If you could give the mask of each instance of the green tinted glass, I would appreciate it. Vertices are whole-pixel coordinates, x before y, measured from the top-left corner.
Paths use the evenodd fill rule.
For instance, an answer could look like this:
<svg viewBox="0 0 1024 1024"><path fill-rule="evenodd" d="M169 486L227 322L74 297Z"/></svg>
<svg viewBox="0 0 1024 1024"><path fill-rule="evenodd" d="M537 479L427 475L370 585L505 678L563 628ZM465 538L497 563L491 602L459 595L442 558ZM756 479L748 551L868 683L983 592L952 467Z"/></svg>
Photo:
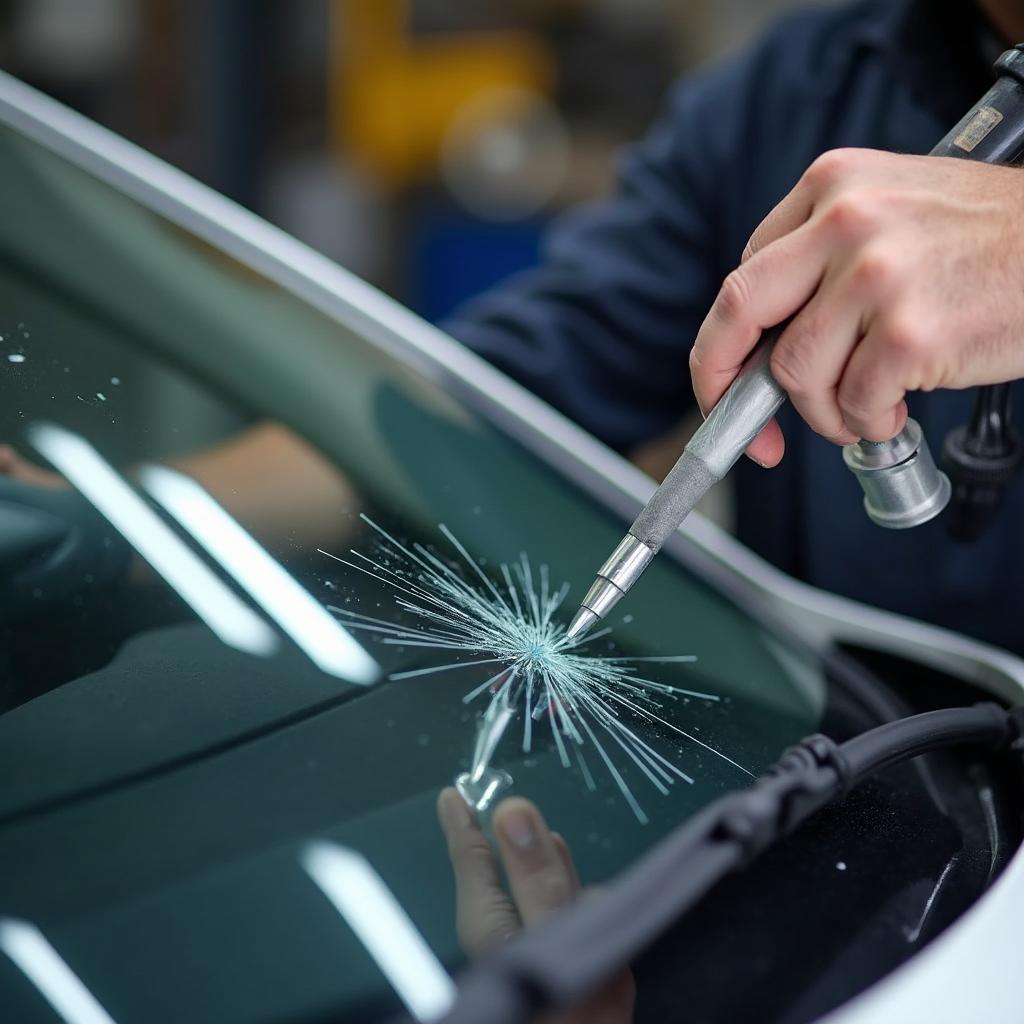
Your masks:
<svg viewBox="0 0 1024 1024"><path fill-rule="evenodd" d="M357 942L300 870L297 850L312 836L328 837L367 855L446 964L458 962L451 870L433 809L437 793L469 765L487 688L470 704L462 699L498 672L485 653L385 642L387 633L349 628L371 619L412 630L424 627L383 573L348 549L393 569L367 516L404 547L421 546L486 596L486 584L439 527L444 524L495 587L508 589L501 567L528 555L534 586L572 584L557 622L567 618L624 524L479 414L362 337L357 316L343 324L67 162L5 129L0 139L0 441L12 445L0 494L0 911L38 921L133 1020L188 1020L201 999L205 1018L234 1022L386 999L387 986ZM677 823L726 789L744 785L788 744L815 728L824 701L821 668L781 646L712 587L663 555L586 651L615 659L694 655L695 663L636 661L638 676L710 697L657 693L659 725L622 701L609 711L658 755L636 758L600 722L576 744L557 704L531 719L528 752L523 698L492 760L567 839L585 884L608 878ZM223 536L205 552L171 511L144 495L150 512L275 639L263 654L218 639L188 596L163 580L75 488L53 473L40 423L87 444L139 490L145 466L170 465L188 473L318 601L338 607L342 625L381 668L373 686L317 662L276 611L251 600L250 582L222 568ZM211 967L230 944L230 964Z"/></svg>

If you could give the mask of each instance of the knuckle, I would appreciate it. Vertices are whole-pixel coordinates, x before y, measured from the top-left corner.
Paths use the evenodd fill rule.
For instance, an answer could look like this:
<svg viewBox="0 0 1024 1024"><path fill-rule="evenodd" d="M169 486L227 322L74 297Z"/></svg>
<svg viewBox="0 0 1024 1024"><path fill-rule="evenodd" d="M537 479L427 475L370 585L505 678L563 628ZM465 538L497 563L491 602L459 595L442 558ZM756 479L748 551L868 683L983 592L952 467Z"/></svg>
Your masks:
<svg viewBox="0 0 1024 1024"><path fill-rule="evenodd" d="M825 440L837 445L847 444L849 431L844 424L840 423L839 425L834 425L830 424L824 428L817 431Z"/></svg>
<svg viewBox="0 0 1024 1024"><path fill-rule="evenodd" d="M741 265L745 263L763 248L763 240L765 233L765 223L763 220L749 238L742 252L740 261Z"/></svg>
<svg viewBox="0 0 1024 1024"><path fill-rule="evenodd" d="M468 956L481 956L490 949L502 944L515 935L518 929L514 915L507 904L493 899L481 907L475 908L472 913L462 913L458 916L456 925L460 944Z"/></svg>
<svg viewBox="0 0 1024 1024"><path fill-rule="evenodd" d="M559 865L551 865L536 873L531 882L535 892L538 903L546 909L552 911L560 908L572 902L572 891L566 871Z"/></svg>
<svg viewBox="0 0 1024 1024"><path fill-rule="evenodd" d="M751 297L751 287L748 274L744 272L742 268L737 268L727 275L720 290L716 304L718 316L723 320L731 322L743 319Z"/></svg>
<svg viewBox="0 0 1024 1024"><path fill-rule="evenodd" d="M901 268L897 259L890 251L880 248L868 248L856 259L852 271L852 281L854 289L861 293L871 292L872 293L887 290L901 275Z"/></svg>
<svg viewBox="0 0 1024 1024"><path fill-rule="evenodd" d="M855 158L855 150L842 148L830 150L822 154L814 160L805 173L804 178L806 183L818 187L827 187L837 182L847 175L852 168Z"/></svg>
<svg viewBox="0 0 1024 1024"><path fill-rule="evenodd" d="M770 366L773 375L780 386L791 395L801 395L805 393L809 358L808 346L794 339L780 339L771 355Z"/></svg>
<svg viewBox="0 0 1024 1024"><path fill-rule="evenodd" d="M830 203L823 214L823 221L827 228L843 239L858 240L870 235L879 224L878 208L871 194L853 191L839 196Z"/></svg>
<svg viewBox="0 0 1024 1024"><path fill-rule="evenodd" d="M931 352L931 340L921 318L910 313L900 311L890 314L881 326L884 342L889 349L902 357L904 361L915 364L930 360Z"/></svg>
<svg viewBox="0 0 1024 1024"><path fill-rule="evenodd" d="M506 898L502 895L489 898L480 908L476 921L479 937L482 943L488 940L502 941L514 934L518 930L513 914Z"/></svg>
<svg viewBox="0 0 1024 1024"><path fill-rule="evenodd" d="M871 412L870 397L862 382L858 380L848 382L844 380L838 391L837 400L841 412L846 422L854 424L861 424L867 419Z"/></svg>
<svg viewBox="0 0 1024 1024"><path fill-rule="evenodd" d="M489 847L483 846L474 841L461 844L457 849L451 851L456 862L457 871L466 878L487 877L493 869L493 855Z"/></svg>

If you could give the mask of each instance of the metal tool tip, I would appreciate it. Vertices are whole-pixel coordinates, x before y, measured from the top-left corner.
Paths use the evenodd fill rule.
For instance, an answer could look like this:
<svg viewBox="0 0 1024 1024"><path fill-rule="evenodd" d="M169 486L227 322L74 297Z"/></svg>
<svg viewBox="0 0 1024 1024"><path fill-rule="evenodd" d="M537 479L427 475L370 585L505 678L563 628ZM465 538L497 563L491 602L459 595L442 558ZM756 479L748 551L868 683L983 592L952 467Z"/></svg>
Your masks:
<svg viewBox="0 0 1024 1024"><path fill-rule="evenodd" d="M591 610L585 606L581 606L572 620L566 632L565 637L568 640L576 640L581 638L599 620L599 616Z"/></svg>

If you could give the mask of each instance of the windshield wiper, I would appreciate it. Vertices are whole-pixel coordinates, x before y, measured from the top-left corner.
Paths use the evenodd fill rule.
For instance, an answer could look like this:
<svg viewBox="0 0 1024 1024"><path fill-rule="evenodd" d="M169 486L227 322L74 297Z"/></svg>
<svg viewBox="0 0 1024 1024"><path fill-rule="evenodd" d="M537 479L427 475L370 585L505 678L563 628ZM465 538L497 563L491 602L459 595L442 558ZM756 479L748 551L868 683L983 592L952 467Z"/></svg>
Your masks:
<svg viewBox="0 0 1024 1024"><path fill-rule="evenodd" d="M1024 707L1010 710L990 703L928 712L886 723L840 744L823 735L813 735L787 751L776 765L751 787L719 798L670 834L594 899L584 901L522 934L468 970L461 978L457 1000L443 1024L520 1024L541 1013L575 1006L652 944L726 875L742 868L829 803L839 799L878 770L917 756L954 745L975 744L992 748L1021 747Z"/></svg>

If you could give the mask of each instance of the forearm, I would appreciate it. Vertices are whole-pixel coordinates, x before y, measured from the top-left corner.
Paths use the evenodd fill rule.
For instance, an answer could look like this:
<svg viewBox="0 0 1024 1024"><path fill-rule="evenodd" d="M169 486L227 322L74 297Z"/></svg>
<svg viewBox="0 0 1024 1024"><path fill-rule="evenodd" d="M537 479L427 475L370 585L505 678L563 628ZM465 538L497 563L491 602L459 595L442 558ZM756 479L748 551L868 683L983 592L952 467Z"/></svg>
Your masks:
<svg viewBox="0 0 1024 1024"><path fill-rule="evenodd" d="M351 524L360 507L357 492L332 463L291 430L279 424L268 422L257 424L212 447L168 460L168 464L191 476L260 541L274 551L311 551L318 547L337 546L351 531Z"/></svg>

